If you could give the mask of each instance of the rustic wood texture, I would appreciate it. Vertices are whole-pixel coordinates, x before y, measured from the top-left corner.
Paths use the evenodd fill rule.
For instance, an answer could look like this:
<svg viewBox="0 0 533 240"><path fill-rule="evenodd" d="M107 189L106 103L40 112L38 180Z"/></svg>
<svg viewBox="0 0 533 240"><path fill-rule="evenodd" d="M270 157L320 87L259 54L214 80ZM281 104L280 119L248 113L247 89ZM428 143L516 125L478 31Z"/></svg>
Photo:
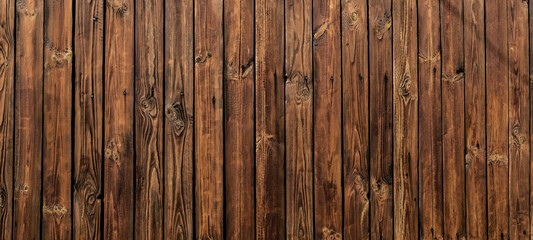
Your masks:
<svg viewBox="0 0 533 240"><path fill-rule="evenodd" d="M15 1L9 0L2 0L0 3L2 10L0 10L0 238L5 239L12 239L13 237L13 178L13 146L14 96L14 80L15 40L14 36L15 32L14 26L15 20L14 16L15 12Z"/></svg>
<svg viewBox="0 0 533 240"><path fill-rule="evenodd" d="M533 8L529 0L313 0L45 0L0 0L0 235L2 239L318 239L531 239L533 192L531 155L533 48Z"/></svg>
<svg viewBox="0 0 533 240"><path fill-rule="evenodd" d="M224 143L225 149L225 196L226 207L225 211L226 239L255 239L255 200L254 175L255 171L254 116L254 32L254 0L227 0L223 3L228 7L224 7L224 42L225 56L224 60L225 108L225 139Z"/></svg>
<svg viewBox="0 0 533 240"><path fill-rule="evenodd" d="M135 104L135 191L135 239L163 239L163 113L163 74L164 62L163 29L164 16L163 2L155 0L140 0L135 2L135 67Z"/></svg>
<svg viewBox="0 0 533 240"><path fill-rule="evenodd" d="M168 239L190 240L194 239L193 205L194 201L193 182L194 142L194 114L194 39L194 11L190 11L193 7L193 0L185 0L183 1L165 1L165 77L164 87L165 95L164 109L165 113L164 158L164 215L164 236Z"/></svg>
<svg viewBox="0 0 533 240"><path fill-rule="evenodd" d="M466 0L464 3L464 35L465 79L465 109L466 147L467 151L465 157L466 179L466 213L467 235L467 239L487 239L487 196L486 192L487 188L486 141L486 116L485 59L485 40L484 17L484 0Z"/></svg>
<svg viewBox="0 0 533 240"><path fill-rule="evenodd" d="M417 4L415 0L406 0L404 1L393 1L393 39L394 44L393 51L393 108L394 117L393 121L394 137L393 157L394 195L394 239L419 239L418 224L418 121L418 83L417 78L418 74L417 24Z"/></svg>
<svg viewBox="0 0 533 240"><path fill-rule="evenodd" d="M285 93L284 76L284 0L255 0L255 51L256 55L255 70L255 101L256 175L255 179L256 189L256 239L260 240L267 239L282 239L286 237L285 200L285 140L284 97Z"/></svg>
<svg viewBox="0 0 533 240"><path fill-rule="evenodd" d="M378 1L369 1L369 67L370 143L370 226L371 231L370 235L371 239L393 239L393 161L392 157L393 151L393 134L392 130L393 120L393 113L392 58L392 23L391 0L380 0Z"/></svg>
<svg viewBox="0 0 533 240"><path fill-rule="evenodd" d="M285 76L286 80L285 93L286 159L286 228L286 239L305 239L309 240L314 239L313 182L313 99L312 34L312 2L308 0L301 1L297 0L287 0L285 4Z"/></svg>
<svg viewBox="0 0 533 240"><path fill-rule="evenodd" d="M486 34L486 104L487 113L486 115L487 153L487 178L488 224L488 239L509 239L509 218L500 216L509 216L509 175L508 160L509 132L508 115L509 107L508 80L509 74L508 69L508 44L507 3L505 2L490 0L485 0L485 16L491 16L485 18Z"/></svg>
<svg viewBox="0 0 533 240"><path fill-rule="evenodd" d="M75 27L74 52L75 57L74 80L74 102L73 106L75 115L74 122L74 160L73 165L74 169L73 186L73 239L89 240L96 239L101 239L102 235L103 185L102 179L103 168L102 164L103 156L103 83L103 48L104 0L96 1L80 1L75 4Z"/></svg>
<svg viewBox="0 0 533 240"><path fill-rule="evenodd" d="M42 160L43 112L43 61L44 5L43 1L28 1L18 1L16 6L15 31L16 42L15 49L15 105L15 110L14 179L13 232L13 239L39 239L41 223Z"/></svg>
<svg viewBox="0 0 533 240"><path fill-rule="evenodd" d="M343 225L342 218L343 214L342 203L342 114L342 102L341 55L340 46L341 42L340 27L340 1L335 0L313 1L313 62L314 104L314 180L315 189L314 193L315 205L315 239L325 239L329 238L342 239Z"/></svg>
<svg viewBox="0 0 533 240"><path fill-rule="evenodd" d="M368 60L368 13L367 0L341 0L342 58L343 127L343 145L344 211L343 235L345 239L358 239L365 240L370 238L370 225L369 172L370 168L369 157L369 83Z"/></svg>
<svg viewBox="0 0 533 240"><path fill-rule="evenodd" d="M224 158L223 111L224 106L223 91L223 63L224 59L223 36L223 0L195 0L195 82L194 86L195 108L195 138L196 208L196 235L198 239L222 239L224 235L224 211L223 206L224 202L223 165Z"/></svg>
<svg viewBox="0 0 533 240"><path fill-rule="evenodd" d="M440 31L441 27L439 15L439 1L427 0L418 1L418 66L419 108L419 185L420 239L443 239L444 220L443 215L443 178L442 119L441 74L441 47Z"/></svg>
<svg viewBox="0 0 533 240"><path fill-rule="evenodd" d="M104 239L132 239L134 234L134 198L135 182L134 133L134 22L134 0L126 0L107 2L105 14L105 67L104 80L105 84L104 127L105 144L104 161L104 212L103 216L104 224L102 235Z"/></svg>

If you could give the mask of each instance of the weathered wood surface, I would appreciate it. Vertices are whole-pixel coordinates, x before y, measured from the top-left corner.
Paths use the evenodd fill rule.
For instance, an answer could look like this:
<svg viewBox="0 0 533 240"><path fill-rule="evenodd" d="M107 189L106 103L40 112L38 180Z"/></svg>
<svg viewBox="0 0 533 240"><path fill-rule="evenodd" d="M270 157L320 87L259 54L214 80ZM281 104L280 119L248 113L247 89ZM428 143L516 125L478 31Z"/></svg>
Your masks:
<svg viewBox="0 0 533 240"><path fill-rule="evenodd" d="M533 180L531 159L532 114L533 38L533 7L529 1L465 0L322 0L185 0L181 1L133 0L0 0L0 235L2 239L429 239L531 239Z"/></svg>

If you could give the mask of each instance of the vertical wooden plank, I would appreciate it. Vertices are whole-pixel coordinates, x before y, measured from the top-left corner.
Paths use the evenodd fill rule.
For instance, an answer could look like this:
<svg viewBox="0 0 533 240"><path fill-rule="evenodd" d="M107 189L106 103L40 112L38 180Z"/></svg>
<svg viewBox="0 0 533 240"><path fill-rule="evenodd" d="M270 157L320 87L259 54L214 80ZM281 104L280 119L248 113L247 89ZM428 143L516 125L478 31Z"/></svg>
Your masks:
<svg viewBox="0 0 533 240"><path fill-rule="evenodd" d="M224 157L223 142L224 138L223 133L223 56L223 0L196 0L195 5L195 102L196 123L195 127L196 181L196 221L197 238L202 239L223 239L223 227L223 163Z"/></svg>
<svg viewBox="0 0 533 240"><path fill-rule="evenodd" d="M394 164L394 239L419 239L418 234L418 86L417 57L418 53L417 34L417 0L406 0L404 1L393 1L393 40L394 44L393 51L393 108L394 150L393 154Z"/></svg>
<svg viewBox="0 0 533 240"><path fill-rule="evenodd" d="M284 0L257 0L255 4L256 78L255 83L256 111L256 239L260 240L267 239L282 239L286 237L285 220L285 171L284 167L285 163L284 157L285 153L284 116L284 77L283 73L284 53Z"/></svg>
<svg viewBox="0 0 533 240"><path fill-rule="evenodd" d="M73 24L72 13L72 0L67 0L45 0L44 27L44 80L43 141L43 178L42 237L46 239L71 239L72 235L71 182L72 158L71 134L72 126L72 61L73 57L72 44L72 28Z"/></svg>
<svg viewBox="0 0 533 240"><path fill-rule="evenodd" d="M20 41L16 41L15 86L16 91L15 96L15 131L14 182L14 202L13 235L14 239L40 239L41 214L42 147L43 89L43 9L44 5L43 1L23 0L17 2L15 35Z"/></svg>
<svg viewBox="0 0 533 240"><path fill-rule="evenodd" d="M392 25L391 0L378 0L369 2L369 64L370 138L370 184L371 194L370 215L371 239L393 239L393 168L392 153L393 149L392 134L393 115L392 114L392 92L393 88L392 83Z"/></svg>
<svg viewBox="0 0 533 240"><path fill-rule="evenodd" d="M225 213L226 239L255 239L255 199L254 182L255 164L254 153L255 149L254 140L254 26L254 0L226 0L224 10L224 39L225 59L224 63L225 101L226 105L225 112L225 178L226 208Z"/></svg>
<svg viewBox="0 0 533 240"><path fill-rule="evenodd" d="M0 3L0 75L0 146L0 238L5 239L12 239L13 233L13 144L14 98L14 58L15 40L14 36L15 8L15 1L9 0L1 0Z"/></svg>
<svg viewBox="0 0 533 240"><path fill-rule="evenodd" d="M509 239L509 224L508 220L509 212L509 196L508 139L508 86L508 58L507 31L508 27L507 22L507 5L506 1L490 0L485 0L486 49L486 83L487 133L487 173L488 225L488 239Z"/></svg>
<svg viewBox="0 0 533 240"><path fill-rule="evenodd" d="M101 221L103 194L102 174L103 120L103 44L104 0L96 1L78 1L75 5L75 37L74 41L75 69L75 89L74 110L75 114L74 145L74 169L73 208L73 225L74 239L86 240L100 239L102 235Z"/></svg>
<svg viewBox="0 0 533 240"><path fill-rule="evenodd" d="M340 22L340 1L336 0L313 1L313 56L314 108L314 141L315 195L315 220L316 234L315 239L325 239L334 237L338 240L342 238L343 211L342 188L342 94L341 64L342 58L340 48L341 41Z"/></svg>
<svg viewBox="0 0 533 240"><path fill-rule="evenodd" d="M193 240L193 203L194 199L193 186L193 152L194 148L193 135L194 128L193 124L194 96L194 30L193 23L194 19L193 0L186 0L182 1L165 1L165 90L165 147L164 156L165 160L164 171L164 236L168 239Z"/></svg>
<svg viewBox="0 0 533 240"><path fill-rule="evenodd" d="M163 239L163 208L163 171L163 137L163 112L158 109L163 109L163 73L164 61L163 24L164 18L163 1L151 0L137 0L135 6L135 67L135 104L135 151L136 155L135 168L135 239Z"/></svg>
<svg viewBox="0 0 533 240"><path fill-rule="evenodd" d="M442 123L441 74L441 62L439 1L429 0L418 0L418 61L419 101L423 104L419 104L419 152L420 214L420 239L443 239L443 193L442 136Z"/></svg>
<svg viewBox="0 0 533 240"><path fill-rule="evenodd" d="M466 200L467 210L466 214L467 232L468 239L487 239L487 205L486 144L486 112L485 105L486 101L485 94L485 40L484 17L484 0L464 0L464 31L465 65L465 85L466 141L467 153L465 158L466 174Z"/></svg>
<svg viewBox="0 0 533 240"><path fill-rule="evenodd" d="M463 30L463 0L442 0L441 4L442 48L442 89L443 153L443 187L444 209L444 238L448 239L460 237L466 237L466 213L465 190L465 142L464 109L464 53Z"/></svg>
<svg viewBox="0 0 533 240"><path fill-rule="evenodd" d="M529 204L529 172L530 164L529 139L529 108L528 104L529 92L529 77L528 71L529 63L528 56L529 52L528 21L528 1L515 0L511 0L507 2L508 29L509 79L509 170L509 223L510 239L524 239L530 237Z"/></svg>
<svg viewBox="0 0 533 240"><path fill-rule="evenodd" d="M133 0L116 1L107 2L105 25L105 92L104 133L105 139L104 198L104 230L103 239L132 239L134 230L134 194L134 125L134 95L133 91L134 87L134 4Z"/></svg>
<svg viewBox="0 0 533 240"><path fill-rule="evenodd" d="M343 147L344 199L344 239L370 239L369 196L369 101L368 45L368 12L366 0L342 0L341 4L342 44L342 68L343 116L342 120L343 128Z"/></svg>
<svg viewBox="0 0 533 240"><path fill-rule="evenodd" d="M285 5L285 75L286 80L285 90L286 162L286 186L287 232L286 239L313 239L314 233L313 170L313 103L312 30L312 1L286 0Z"/></svg>

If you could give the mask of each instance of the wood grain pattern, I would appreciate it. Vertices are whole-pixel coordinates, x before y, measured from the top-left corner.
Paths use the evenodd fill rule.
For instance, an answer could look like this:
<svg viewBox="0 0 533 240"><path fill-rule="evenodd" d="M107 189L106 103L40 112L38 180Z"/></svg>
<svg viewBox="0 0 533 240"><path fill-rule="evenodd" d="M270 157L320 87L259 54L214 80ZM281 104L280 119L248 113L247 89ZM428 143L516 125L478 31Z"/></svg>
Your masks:
<svg viewBox="0 0 533 240"><path fill-rule="evenodd" d="M169 239L192 240L194 236L193 207L194 198L193 187L193 164L194 160L193 156L194 146L193 138L194 134L194 112L194 29L193 25L194 17L193 4L193 0L185 0L183 1L165 1L165 80L164 84L165 98L165 114L164 157L165 161L164 170L164 237Z"/></svg>
<svg viewBox="0 0 533 240"><path fill-rule="evenodd" d="M15 57L14 52L15 48L14 27L15 20L14 16L15 12L15 1L9 0L1 0L0 3L1 8L0 13L0 238L5 239L12 239L13 229L13 148L14 96L14 65Z"/></svg>
<svg viewBox="0 0 533 240"><path fill-rule="evenodd" d="M393 126L394 132L393 146L394 172L394 239L419 239L418 228L418 125L418 82L416 76L418 76L417 61L417 9L415 0L406 0L404 1L393 1L393 40L394 44L393 51L393 104L394 122Z"/></svg>
<svg viewBox="0 0 533 240"><path fill-rule="evenodd" d="M314 144L315 192L315 239L322 239L327 238L342 239L342 211L342 124L342 93L341 64L342 56L340 50L340 1L332 0L313 2L313 47L314 117Z"/></svg>
<svg viewBox="0 0 533 240"><path fill-rule="evenodd" d="M463 29L463 1L459 0L451 0L449 1L441 1L442 51L442 115L443 147L443 188L444 210L444 239L458 238L462 238L466 237L466 220L465 183L465 153L464 96L464 52Z"/></svg>
<svg viewBox="0 0 533 240"><path fill-rule="evenodd" d="M379 0L377 1L369 1L369 66L370 136L370 217L371 239L393 239L393 161L392 156L393 152L393 131L392 127L393 123L392 104L393 93L392 78L392 23L391 0Z"/></svg>
<svg viewBox="0 0 533 240"><path fill-rule="evenodd" d="M163 234L163 140L163 84L164 78L163 73L164 63L163 26L164 18L162 1L149 0L136 1L135 18L135 71L135 150L136 155L135 168L135 239L163 239Z"/></svg>
<svg viewBox="0 0 533 240"><path fill-rule="evenodd" d="M507 6L506 2L490 0L485 0L485 16L491 16L485 18L486 34L486 105L487 113L486 117L487 127L487 190L488 212L488 239L509 239L509 224L508 217L497 217L500 216L509 216L509 185L508 148L509 144L508 103L508 52L507 31L508 27L507 22Z"/></svg>
<svg viewBox="0 0 533 240"><path fill-rule="evenodd" d="M441 28L439 10L439 1L428 0L418 1L418 71L419 101L419 167L420 235L421 239L443 239L444 220L443 215L443 194L442 123L441 68L441 49L440 32Z"/></svg>
<svg viewBox="0 0 533 240"><path fill-rule="evenodd" d="M104 129L105 143L104 176L104 218L103 239L132 239L134 232L134 126L134 6L134 0L115 0L107 2L105 24L105 79L105 96Z"/></svg>
<svg viewBox="0 0 533 240"><path fill-rule="evenodd" d="M75 75L74 110L75 115L74 124L74 151L73 206L73 238L83 240L100 239L102 231L101 227L102 219L103 184L102 180L103 166L103 158L102 154L103 144L103 59L103 51L104 41L103 37L104 17L104 0L96 1L80 1L75 4L75 28L74 51L75 59L74 66Z"/></svg>
<svg viewBox="0 0 533 240"><path fill-rule="evenodd" d="M486 192L487 188L486 157L486 121L485 68L485 40L484 17L484 0L466 0L464 3L464 33L465 65L465 110L466 144L467 152L465 157L466 175L466 213L467 235L467 239L487 239L487 197Z"/></svg>
<svg viewBox="0 0 533 240"><path fill-rule="evenodd" d="M525 239L530 238L529 200L529 185L530 153L528 135L529 137L529 108L528 104L529 94L529 64L528 25L527 21L528 17L528 13L527 2L512 0L507 2L508 30L508 51L509 57L508 61L509 71L509 123L509 193L509 229L510 239Z"/></svg>
<svg viewBox="0 0 533 240"><path fill-rule="evenodd" d="M303 1L289 0L285 2L285 76L286 80L285 93L286 159L286 222L287 232L286 239L313 239L314 234L313 187L313 96L312 27L312 2L308 0Z"/></svg>
<svg viewBox="0 0 533 240"><path fill-rule="evenodd" d="M223 0L195 0L195 7L195 110L196 118L195 131L196 213L196 233L198 239L222 239L224 234L223 197L224 190L223 177L224 146L223 123L223 110L224 106L223 91L223 61L224 57L223 46Z"/></svg>
<svg viewBox="0 0 533 240"><path fill-rule="evenodd" d="M43 27L44 5L43 1L24 0L16 2L15 33L16 38L15 53L16 60L15 67L15 104L15 140L14 171L14 196L13 239L36 239L40 238L41 216L42 209L41 202L42 171L43 101Z"/></svg>
<svg viewBox="0 0 533 240"><path fill-rule="evenodd" d="M341 5L342 53L342 81L343 141L344 207L343 211L344 215L343 232L344 239L359 239L364 240L370 238L370 234L369 167L369 94L368 51L368 9L366 0L342 0Z"/></svg>
<svg viewBox="0 0 533 240"><path fill-rule="evenodd" d="M255 196L254 179L255 169L254 118L254 34L254 0L228 0L223 3L228 7L224 7L224 40L225 58L224 63L225 105L225 139L224 143L225 149L225 189L226 207L225 211L226 239L255 239Z"/></svg>
<svg viewBox="0 0 533 240"><path fill-rule="evenodd" d="M284 0L256 0L255 5L255 40L256 64L255 95L256 103L255 108L256 120L255 124L256 130L256 234L256 240L273 239L282 239L286 236L285 205L285 160L284 99L284 76L283 72L284 58Z"/></svg>
<svg viewBox="0 0 533 240"><path fill-rule="evenodd" d="M43 173L42 237L48 239L72 239L72 233L71 173L72 166L72 137L71 133L72 115L72 69L73 65L72 34L73 19L72 14L72 0L51 1L53 0L45 0L44 25L44 98L43 103L44 107L43 114Z"/></svg>

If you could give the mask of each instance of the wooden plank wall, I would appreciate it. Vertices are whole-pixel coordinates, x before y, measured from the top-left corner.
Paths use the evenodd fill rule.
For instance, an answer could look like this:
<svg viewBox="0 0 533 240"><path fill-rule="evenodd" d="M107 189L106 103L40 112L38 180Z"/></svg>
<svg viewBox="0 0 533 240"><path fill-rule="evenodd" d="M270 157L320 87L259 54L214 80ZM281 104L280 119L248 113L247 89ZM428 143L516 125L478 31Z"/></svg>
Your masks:
<svg viewBox="0 0 533 240"><path fill-rule="evenodd" d="M400 239L533 239L533 167L531 163L533 115L533 4L527 0L95 0L0 0L0 239L317 239Z"/></svg>

